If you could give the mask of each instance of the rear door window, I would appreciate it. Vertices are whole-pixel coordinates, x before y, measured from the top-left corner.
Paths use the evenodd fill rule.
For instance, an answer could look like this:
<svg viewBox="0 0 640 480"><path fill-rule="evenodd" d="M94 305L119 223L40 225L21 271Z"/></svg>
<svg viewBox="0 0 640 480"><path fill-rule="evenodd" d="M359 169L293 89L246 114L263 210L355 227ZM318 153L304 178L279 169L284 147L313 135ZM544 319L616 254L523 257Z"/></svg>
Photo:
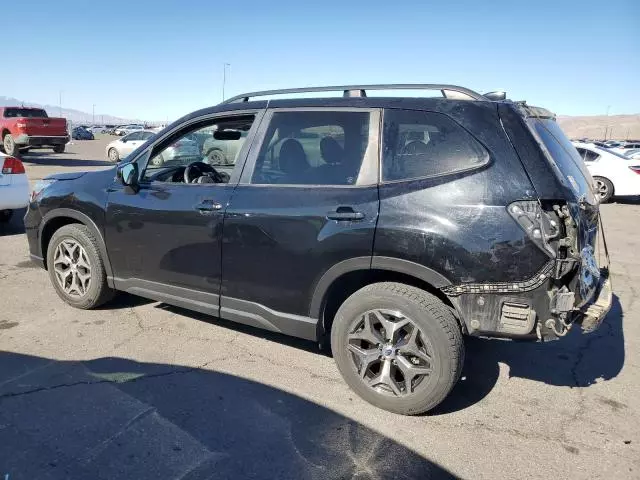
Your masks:
<svg viewBox="0 0 640 480"><path fill-rule="evenodd" d="M554 169L564 183L570 185L572 189L578 197L582 197L591 204L596 202L592 189L592 180L584 162L576 149L558 125L554 119L528 118L528 123L535 135L542 143L555 167Z"/></svg>
<svg viewBox="0 0 640 480"><path fill-rule="evenodd" d="M470 133L444 114L428 112L389 109L384 112L382 175L382 181L397 181L436 176L459 172L480 167L488 163L489 155L487 151Z"/></svg>

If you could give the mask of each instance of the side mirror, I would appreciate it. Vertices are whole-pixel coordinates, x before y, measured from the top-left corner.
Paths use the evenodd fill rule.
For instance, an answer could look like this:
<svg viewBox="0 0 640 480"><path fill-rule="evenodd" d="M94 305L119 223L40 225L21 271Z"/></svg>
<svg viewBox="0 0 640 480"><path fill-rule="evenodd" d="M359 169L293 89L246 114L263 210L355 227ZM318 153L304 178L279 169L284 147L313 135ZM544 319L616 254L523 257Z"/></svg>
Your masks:
<svg viewBox="0 0 640 480"><path fill-rule="evenodd" d="M127 143L128 140L126 138L122 138L120 141L123 143Z"/></svg>
<svg viewBox="0 0 640 480"><path fill-rule="evenodd" d="M139 190L138 178L139 174L138 171L138 167L136 163L128 163L118 168L117 173L118 178L123 185L125 186L128 193L137 193Z"/></svg>

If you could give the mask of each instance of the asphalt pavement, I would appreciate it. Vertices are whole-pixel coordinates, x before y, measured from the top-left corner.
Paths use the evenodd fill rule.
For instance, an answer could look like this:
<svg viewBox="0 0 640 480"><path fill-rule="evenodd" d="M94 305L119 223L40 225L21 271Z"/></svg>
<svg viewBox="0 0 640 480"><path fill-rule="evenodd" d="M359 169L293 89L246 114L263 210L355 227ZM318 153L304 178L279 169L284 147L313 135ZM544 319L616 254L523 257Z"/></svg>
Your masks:
<svg viewBox="0 0 640 480"><path fill-rule="evenodd" d="M79 311L61 302L50 285L48 273L31 265L20 214L8 225L0 225L0 479L296 479L581 478L640 478L640 305L637 298L640 269L638 227L640 202L626 201L601 207L612 260L614 307L601 328L589 336L575 329L560 341L543 344L466 338L467 353L463 376L448 399L435 411L419 417L404 417L380 410L359 399L342 381L332 359L310 343L240 325L124 294L96 311ZM112 136L75 143L63 155L44 150L23 157L31 182L54 172L109 168L103 149Z"/></svg>

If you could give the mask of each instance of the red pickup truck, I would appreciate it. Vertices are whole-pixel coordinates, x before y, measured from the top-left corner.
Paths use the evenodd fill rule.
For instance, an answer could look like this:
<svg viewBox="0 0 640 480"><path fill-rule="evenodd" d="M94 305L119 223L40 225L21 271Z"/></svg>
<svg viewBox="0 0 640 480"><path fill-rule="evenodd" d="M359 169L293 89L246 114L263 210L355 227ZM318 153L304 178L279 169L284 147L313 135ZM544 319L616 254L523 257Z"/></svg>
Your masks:
<svg viewBox="0 0 640 480"><path fill-rule="evenodd" d="M24 152L31 147L52 147L55 153L63 153L69 138L66 119L49 117L44 109L24 107L0 107L0 134L5 153L12 156L18 155L20 151Z"/></svg>

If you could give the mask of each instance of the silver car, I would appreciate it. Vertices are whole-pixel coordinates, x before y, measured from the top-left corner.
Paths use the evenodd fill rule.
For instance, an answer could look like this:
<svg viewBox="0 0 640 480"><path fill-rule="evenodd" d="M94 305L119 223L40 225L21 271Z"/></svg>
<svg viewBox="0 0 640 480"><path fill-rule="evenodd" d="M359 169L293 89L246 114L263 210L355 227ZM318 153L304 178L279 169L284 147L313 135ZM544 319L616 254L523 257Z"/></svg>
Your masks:
<svg viewBox="0 0 640 480"><path fill-rule="evenodd" d="M109 143L106 147L106 154L108 159L112 162L116 163L123 159L150 138L154 136L155 132L143 130L131 133Z"/></svg>

